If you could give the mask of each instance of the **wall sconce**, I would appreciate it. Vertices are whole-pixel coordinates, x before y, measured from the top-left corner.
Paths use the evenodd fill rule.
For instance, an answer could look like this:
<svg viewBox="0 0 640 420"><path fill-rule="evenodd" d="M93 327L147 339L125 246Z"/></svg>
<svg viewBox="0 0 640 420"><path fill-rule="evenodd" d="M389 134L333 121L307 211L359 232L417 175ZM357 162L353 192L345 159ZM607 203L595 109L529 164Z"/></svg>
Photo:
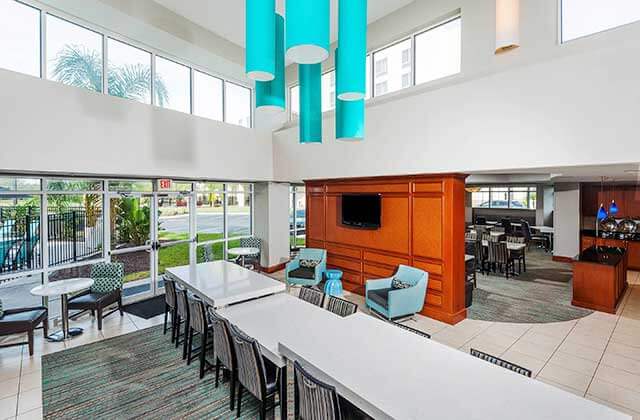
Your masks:
<svg viewBox="0 0 640 420"><path fill-rule="evenodd" d="M519 34L520 8L520 0L496 0L496 47L495 54L500 54L514 49L520 46Z"/></svg>

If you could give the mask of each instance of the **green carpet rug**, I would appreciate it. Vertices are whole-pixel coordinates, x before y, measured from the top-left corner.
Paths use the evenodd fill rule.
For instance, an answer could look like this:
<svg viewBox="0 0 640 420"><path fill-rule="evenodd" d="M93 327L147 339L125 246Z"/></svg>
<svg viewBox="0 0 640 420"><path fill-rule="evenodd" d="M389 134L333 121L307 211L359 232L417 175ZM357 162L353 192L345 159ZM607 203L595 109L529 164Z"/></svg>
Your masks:
<svg viewBox="0 0 640 420"><path fill-rule="evenodd" d="M182 349L177 349L171 344L169 335L163 335L161 325L136 332L44 356L42 360L43 396L43 413L45 419L168 419L202 419L235 418L235 412L229 411L229 390L227 380L215 389L215 373L210 370L201 381L198 374L199 363L196 359L189 367L182 359ZM258 417L258 402L245 391L242 404L242 418L251 419ZM270 412L267 417L279 416L279 408Z"/></svg>
<svg viewBox="0 0 640 420"><path fill-rule="evenodd" d="M468 310L468 318L496 322L541 323L567 321L584 317L593 311L571 306L572 290L572 265L553 261L551 255L540 250L533 248L527 254L527 272L515 277L505 278L503 274L477 275L477 286L473 294L473 304Z"/></svg>

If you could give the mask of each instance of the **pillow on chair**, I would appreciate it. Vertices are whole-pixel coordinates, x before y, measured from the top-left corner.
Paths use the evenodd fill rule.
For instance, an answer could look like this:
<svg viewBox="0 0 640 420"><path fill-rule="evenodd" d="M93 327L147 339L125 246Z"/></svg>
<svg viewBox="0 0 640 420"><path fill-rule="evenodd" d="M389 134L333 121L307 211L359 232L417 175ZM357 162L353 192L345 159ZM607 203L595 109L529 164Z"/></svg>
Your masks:
<svg viewBox="0 0 640 420"><path fill-rule="evenodd" d="M313 268L315 268L320 262L321 261L305 259L301 259L299 263L300 267Z"/></svg>
<svg viewBox="0 0 640 420"><path fill-rule="evenodd" d="M412 287L413 285L404 282L394 277L392 280L391 287L392 285L392 289L404 289Z"/></svg>
<svg viewBox="0 0 640 420"><path fill-rule="evenodd" d="M91 287L91 292L96 293L110 293L120 288L121 286L121 282L119 278L109 277L100 277L94 279L94 283Z"/></svg>

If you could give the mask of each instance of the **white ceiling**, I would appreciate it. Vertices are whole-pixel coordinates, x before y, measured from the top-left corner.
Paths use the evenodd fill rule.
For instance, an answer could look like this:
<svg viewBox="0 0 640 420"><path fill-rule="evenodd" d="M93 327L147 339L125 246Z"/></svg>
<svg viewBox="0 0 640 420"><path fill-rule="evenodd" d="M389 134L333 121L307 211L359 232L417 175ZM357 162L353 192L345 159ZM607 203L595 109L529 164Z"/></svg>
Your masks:
<svg viewBox="0 0 640 420"><path fill-rule="evenodd" d="M467 179L467 183L471 184L476 183L480 184L509 183L523 183L527 182L538 183L583 182L600 182L604 176L606 182L632 182L640 185L640 164L611 164L613 165L581 166L542 168L528 170L508 171L493 171L475 172Z"/></svg>
<svg viewBox="0 0 640 420"><path fill-rule="evenodd" d="M244 48L245 42L245 0L153 0L156 2L191 21ZM368 22L371 23L413 2L415 0L368 0ZM337 22L338 0L331 0L331 42L335 41L337 37ZM283 13L285 0L276 0L278 12Z"/></svg>

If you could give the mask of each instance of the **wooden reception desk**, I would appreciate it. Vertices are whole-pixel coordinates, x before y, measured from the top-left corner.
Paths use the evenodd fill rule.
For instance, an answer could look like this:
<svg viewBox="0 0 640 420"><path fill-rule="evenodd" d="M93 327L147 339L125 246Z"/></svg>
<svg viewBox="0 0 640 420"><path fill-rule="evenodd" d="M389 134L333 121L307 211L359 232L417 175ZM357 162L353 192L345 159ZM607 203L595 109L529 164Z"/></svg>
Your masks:
<svg viewBox="0 0 640 420"><path fill-rule="evenodd" d="M627 256L625 248L609 247L594 247L583 250L573 268L573 294L572 305L610 313L615 313L627 287Z"/></svg>

